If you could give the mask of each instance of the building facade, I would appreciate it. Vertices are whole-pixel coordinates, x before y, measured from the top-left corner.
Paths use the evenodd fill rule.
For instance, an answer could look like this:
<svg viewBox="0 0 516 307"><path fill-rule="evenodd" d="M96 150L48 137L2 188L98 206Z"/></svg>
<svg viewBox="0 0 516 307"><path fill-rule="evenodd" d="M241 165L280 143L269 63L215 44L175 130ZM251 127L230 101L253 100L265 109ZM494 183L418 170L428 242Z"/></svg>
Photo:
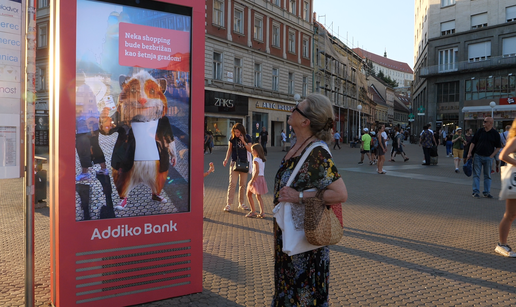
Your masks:
<svg viewBox="0 0 516 307"><path fill-rule="evenodd" d="M255 141L263 126L269 133L269 146L279 146L281 131L284 130L290 138L291 132L287 121L296 102L294 98L297 93L302 101L312 90L312 40L313 36L312 15L313 5L311 0L264 0L260 1L240 0L206 0L205 98L205 130L214 133L215 145L227 145L231 134L231 127L236 123L242 123Z"/></svg>
<svg viewBox="0 0 516 307"><path fill-rule="evenodd" d="M386 53L382 56L369 52L360 48L354 48L353 50L363 58L372 62L373 70L376 75L382 72L386 76L390 78L398 83L398 87L403 88L409 88L413 80L413 71L407 63L396 61L388 58Z"/></svg>
<svg viewBox="0 0 516 307"><path fill-rule="evenodd" d="M364 70L364 62L362 58L340 40L328 32L322 24L314 20L314 92L321 93L328 97L334 106L336 119L335 130L342 132L346 139L351 139L358 136L358 129L368 127L375 123L376 119L375 103L373 103L371 95L368 90L367 82Z"/></svg>
<svg viewBox="0 0 516 307"><path fill-rule="evenodd" d="M49 69L48 45L49 41L49 21L50 13L49 0L35 0L37 10L36 13L36 72L35 81L36 95L36 113L35 148L36 154L45 155L49 152L49 104L49 85L48 81Z"/></svg>
<svg viewBox="0 0 516 307"><path fill-rule="evenodd" d="M415 78L413 86L413 108L422 111L422 115L416 117L416 124L420 129L425 122L433 122L437 128L442 127L449 132L457 127L477 129L481 127L483 118L493 115L495 120L495 128L499 129L512 121L516 114L516 108L510 103L515 95L516 87L516 2L505 0L496 1L482 0L428 0L415 2L416 17L414 54L415 60Z"/></svg>

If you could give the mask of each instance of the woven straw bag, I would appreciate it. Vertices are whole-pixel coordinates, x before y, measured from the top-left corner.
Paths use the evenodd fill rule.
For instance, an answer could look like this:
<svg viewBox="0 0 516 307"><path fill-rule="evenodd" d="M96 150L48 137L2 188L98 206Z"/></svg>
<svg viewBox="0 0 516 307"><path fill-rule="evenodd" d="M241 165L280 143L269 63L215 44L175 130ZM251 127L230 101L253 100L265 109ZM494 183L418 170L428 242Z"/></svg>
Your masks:
<svg viewBox="0 0 516 307"><path fill-rule="evenodd" d="M310 244L323 246L328 245L335 245L340 241L343 235L343 226L330 206L325 205L322 197L325 189L318 191L315 197L309 198L303 201L305 208L304 229L307 240Z"/></svg>

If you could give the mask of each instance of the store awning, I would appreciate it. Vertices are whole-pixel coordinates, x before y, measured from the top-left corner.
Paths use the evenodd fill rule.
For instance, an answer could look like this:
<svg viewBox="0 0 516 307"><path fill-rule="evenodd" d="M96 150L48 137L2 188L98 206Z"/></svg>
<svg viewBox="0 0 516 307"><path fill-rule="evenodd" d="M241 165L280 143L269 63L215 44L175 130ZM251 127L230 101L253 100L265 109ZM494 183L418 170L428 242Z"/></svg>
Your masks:
<svg viewBox="0 0 516 307"><path fill-rule="evenodd" d="M516 105L496 105L493 109L489 106L479 106L463 107L462 112L462 113L481 112L488 112L495 111L493 112L510 111L516 111Z"/></svg>

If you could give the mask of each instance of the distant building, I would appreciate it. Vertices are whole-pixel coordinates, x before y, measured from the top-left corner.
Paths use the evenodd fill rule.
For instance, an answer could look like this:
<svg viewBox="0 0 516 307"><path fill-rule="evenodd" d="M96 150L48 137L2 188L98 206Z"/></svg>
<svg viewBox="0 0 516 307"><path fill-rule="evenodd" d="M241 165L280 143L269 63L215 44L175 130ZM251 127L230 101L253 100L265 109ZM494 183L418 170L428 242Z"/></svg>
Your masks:
<svg viewBox="0 0 516 307"><path fill-rule="evenodd" d="M384 75L389 77L398 83L398 87L402 87L409 88L413 79L413 71L407 63L397 61L387 58L386 55L382 56L369 52L360 48L354 48L353 50L363 58L368 60L372 62L373 68L376 75L377 75L382 71Z"/></svg>
<svg viewBox="0 0 516 307"><path fill-rule="evenodd" d="M227 145L231 132L231 127L236 123L243 123L251 136L255 139L264 126L269 133L269 146L280 146L279 138L283 129L290 136L290 128L287 121L296 102L294 98L297 93L302 101L312 90L312 51L313 23L312 18L313 0L287 1L281 0L253 2L241 0L207 0L206 5L205 79L205 130L214 132L215 145Z"/></svg>
<svg viewBox="0 0 516 307"><path fill-rule="evenodd" d="M425 115L416 116L416 124L419 130L425 123L434 122L436 128L442 126L449 131L454 130L457 126L476 129L482 127L483 118L494 114L495 128L499 129L514 119L516 112L516 106L509 103L516 95L516 2L507 0L492 1L486 0L415 0L415 36L414 41L415 79L413 85L413 109ZM497 104L493 110L490 106L490 102Z"/></svg>
<svg viewBox="0 0 516 307"><path fill-rule="evenodd" d="M315 50L314 59L314 91L323 94L328 97L334 106L336 121L335 129L353 137L358 136L358 129L369 128L376 122L375 111L375 105L369 92L364 67L365 61L355 52L335 36L328 32L326 28L321 24L317 22L314 17L314 46Z"/></svg>

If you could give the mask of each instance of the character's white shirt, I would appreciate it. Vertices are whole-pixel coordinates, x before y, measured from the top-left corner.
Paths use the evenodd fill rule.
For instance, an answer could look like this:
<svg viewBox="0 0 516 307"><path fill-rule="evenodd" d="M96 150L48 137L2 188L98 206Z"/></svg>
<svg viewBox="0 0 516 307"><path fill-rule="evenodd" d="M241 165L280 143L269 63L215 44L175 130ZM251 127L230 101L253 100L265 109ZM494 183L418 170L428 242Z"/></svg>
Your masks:
<svg viewBox="0 0 516 307"><path fill-rule="evenodd" d="M156 140L155 138L158 124L158 120L147 122L132 122L131 124L136 143L135 150L135 161L155 161L159 160L159 153L156 144Z"/></svg>

